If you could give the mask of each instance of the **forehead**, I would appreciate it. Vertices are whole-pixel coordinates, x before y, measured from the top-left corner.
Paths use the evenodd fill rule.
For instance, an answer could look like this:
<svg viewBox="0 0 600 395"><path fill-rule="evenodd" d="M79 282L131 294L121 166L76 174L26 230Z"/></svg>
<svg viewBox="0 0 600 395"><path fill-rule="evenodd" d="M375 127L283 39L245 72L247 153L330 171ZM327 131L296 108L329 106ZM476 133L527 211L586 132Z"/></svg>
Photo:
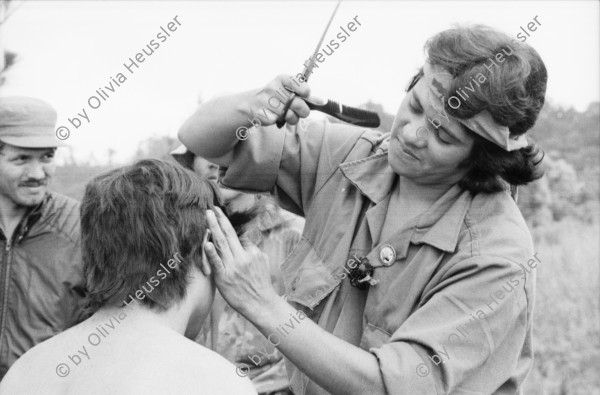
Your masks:
<svg viewBox="0 0 600 395"><path fill-rule="evenodd" d="M19 147L8 144L2 143L2 147L0 149L0 155L9 156L25 155L26 156L38 156L43 155L48 153L52 153L56 151L56 147L40 148L29 148Z"/></svg>
<svg viewBox="0 0 600 395"><path fill-rule="evenodd" d="M450 96L449 92L453 79L449 73L439 66L433 66L427 62L426 62L421 69L421 76L415 87L419 87L419 93L423 93L420 98L424 106L427 105L431 106L435 111L440 112L444 109L444 102Z"/></svg>
<svg viewBox="0 0 600 395"><path fill-rule="evenodd" d="M423 74L410 92L420 104L423 109L428 120L427 125L430 128L436 128L432 125L441 125L438 127L451 131L461 139L469 138L470 135L463 125L459 122L445 110L445 103L450 95L447 89L451 85L452 78L449 73L439 66L432 66L426 63L423 68Z"/></svg>

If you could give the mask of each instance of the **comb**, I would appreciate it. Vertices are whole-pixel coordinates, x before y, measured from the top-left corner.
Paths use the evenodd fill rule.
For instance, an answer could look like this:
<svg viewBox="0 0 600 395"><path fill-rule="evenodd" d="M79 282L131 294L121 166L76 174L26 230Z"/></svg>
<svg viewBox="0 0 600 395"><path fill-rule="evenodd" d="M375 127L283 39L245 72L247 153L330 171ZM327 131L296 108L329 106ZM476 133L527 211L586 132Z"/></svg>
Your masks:
<svg viewBox="0 0 600 395"><path fill-rule="evenodd" d="M378 114L374 112L353 107L344 105L332 100L328 100L325 102L316 98L311 98L309 99L303 98L310 109L322 112L342 121L348 123L358 126L372 128L376 128L380 126L380 119Z"/></svg>

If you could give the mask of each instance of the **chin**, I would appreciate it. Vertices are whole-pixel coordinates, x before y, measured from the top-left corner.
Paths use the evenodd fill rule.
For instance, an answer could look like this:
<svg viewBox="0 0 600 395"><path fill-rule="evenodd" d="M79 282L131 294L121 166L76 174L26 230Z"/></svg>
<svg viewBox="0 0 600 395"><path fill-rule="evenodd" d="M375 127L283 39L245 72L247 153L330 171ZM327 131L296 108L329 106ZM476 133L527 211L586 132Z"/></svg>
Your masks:
<svg viewBox="0 0 600 395"><path fill-rule="evenodd" d="M401 160L400 156L396 155L395 156L391 149L388 153L388 162L394 173L401 176L408 177L414 176L418 169L414 169L414 165L411 163L406 163Z"/></svg>
<svg viewBox="0 0 600 395"><path fill-rule="evenodd" d="M38 193L33 195L31 194L17 196L16 200L15 198L15 203L20 206L31 207L39 205L43 200L45 195L45 190L44 192Z"/></svg>

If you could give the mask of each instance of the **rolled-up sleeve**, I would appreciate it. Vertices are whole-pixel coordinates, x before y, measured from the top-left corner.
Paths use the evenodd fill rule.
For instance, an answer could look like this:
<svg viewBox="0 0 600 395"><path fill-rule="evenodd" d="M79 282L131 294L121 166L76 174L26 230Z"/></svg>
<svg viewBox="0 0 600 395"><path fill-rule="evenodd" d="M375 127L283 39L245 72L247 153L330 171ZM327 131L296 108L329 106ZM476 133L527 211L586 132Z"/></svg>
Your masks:
<svg viewBox="0 0 600 395"><path fill-rule="evenodd" d="M450 267L423 295L422 302L415 311L391 336L388 343L370 350L378 359L382 378L389 394L442 393L481 394L492 394L502 386L510 386L509 378L521 370L524 375L532 365L532 357L524 345L527 334L531 329L528 294L533 280L520 266L504 259L481 256L464 260Z"/></svg>
<svg viewBox="0 0 600 395"><path fill-rule="evenodd" d="M220 183L225 187L253 193L271 192L287 210L302 215L309 206L314 194L337 169L339 164L344 160L365 130L361 128L343 124L333 124L323 120L308 122L293 126L287 125L282 130L272 126L251 128L247 139L239 142L234 148L233 160L227 168L220 168Z"/></svg>

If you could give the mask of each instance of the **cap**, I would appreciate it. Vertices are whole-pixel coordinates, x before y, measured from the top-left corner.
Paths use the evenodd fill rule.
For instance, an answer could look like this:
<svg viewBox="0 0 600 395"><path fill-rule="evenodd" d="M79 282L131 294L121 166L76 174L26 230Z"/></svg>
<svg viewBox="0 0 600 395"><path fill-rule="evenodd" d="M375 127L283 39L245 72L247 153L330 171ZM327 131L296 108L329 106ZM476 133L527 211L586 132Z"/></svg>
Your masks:
<svg viewBox="0 0 600 395"><path fill-rule="evenodd" d="M54 108L47 103L39 99L29 97L17 96L12 96L8 97L0 97L0 141L7 144L25 148L40 148L64 146L67 145L55 136L55 127L57 118L57 114Z"/></svg>
<svg viewBox="0 0 600 395"><path fill-rule="evenodd" d="M181 165L186 168L191 170L193 168L193 164L195 155L190 151L183 145L179 145L177 148L170 152L171 156Z"/></svg>

